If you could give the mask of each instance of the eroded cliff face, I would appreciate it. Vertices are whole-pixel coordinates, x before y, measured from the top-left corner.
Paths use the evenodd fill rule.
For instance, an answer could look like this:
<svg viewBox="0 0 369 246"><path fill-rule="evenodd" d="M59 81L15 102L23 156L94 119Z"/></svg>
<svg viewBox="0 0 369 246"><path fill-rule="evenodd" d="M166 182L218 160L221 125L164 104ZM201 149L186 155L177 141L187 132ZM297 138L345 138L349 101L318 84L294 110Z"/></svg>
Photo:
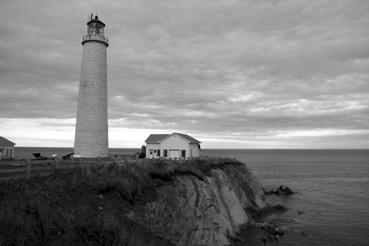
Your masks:
<svg viewBox="0 0 369 246"><path fill-rule="evenodd" d="M266 207L263 197L263 192L260 184L254 175L241 163L231 163L211 168L207 175L201 177L187 173L181 173L175 176L169 181L165 179L157 190L158 195L156 200L148 203L144 206L137 208L128 214L131 219L143 225L147 228L154 234L165 238L177 245L202 245L217 246L230 244L229 237L235 236L235 233L239 231L239 226L249 222L250 216L246 211L251 210L259 210Z"/></svg>
<svg viewBox="0 0 369 246"><path fill-rule="evenodd" d="M66 168L57 168L50 176L0 183L0 241L5 245L110 245L140 246L207 245L212 246L229 245L231 237L235 236L241 225L250 221L251 215L266 207L260 183L244 164L232 159L218 159L202 158L182 162L163 160L113 160L94 163L79 163L72 168L65 164Z"/></svg>

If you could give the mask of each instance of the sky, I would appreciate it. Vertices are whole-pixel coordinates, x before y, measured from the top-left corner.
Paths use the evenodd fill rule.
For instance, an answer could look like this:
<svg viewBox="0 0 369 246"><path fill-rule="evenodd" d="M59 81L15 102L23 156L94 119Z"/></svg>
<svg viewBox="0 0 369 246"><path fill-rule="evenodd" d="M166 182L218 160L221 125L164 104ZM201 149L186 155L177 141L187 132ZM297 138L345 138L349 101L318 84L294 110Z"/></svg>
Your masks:
<svg viewBox="0 0 369 246"><path fill-rule="evenodd" d="M369 0L265 0L261 1L237 0L154 0L78 1L55 0L0 0L0 107L0 134L20 146L73 147L82 49L81 40L86 31L87 18L93 12L106 24L105 35L109 38L108 57L108 90L109 146L117 148L140 147L149 134L179 132L186 133L200 140L204 148L369 148Z"/></svg>

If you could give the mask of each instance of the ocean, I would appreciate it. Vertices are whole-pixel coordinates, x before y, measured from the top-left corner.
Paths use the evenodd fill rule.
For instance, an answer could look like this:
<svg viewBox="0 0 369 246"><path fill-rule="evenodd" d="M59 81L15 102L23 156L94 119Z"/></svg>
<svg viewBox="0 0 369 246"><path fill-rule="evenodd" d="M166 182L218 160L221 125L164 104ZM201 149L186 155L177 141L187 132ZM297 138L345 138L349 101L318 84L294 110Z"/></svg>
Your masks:
<svg viewBox="0 0 369 246"><path fill-rule="evenodd" d="M280 185L286 185L298 193L280 201L289 209L281 218L280 222L290 230L274 245L293 246L297 245L322 246L359 246L369 245L369 150L204 150L204 154L211 156L218 156L233 157L243 162L252 169L266 187L276 187Z"/></svg>
<svg viewBox="0 0 369 246"><path fill-rule="evenodd" d="M286 229L286 234L277 242L271 245L292 246L298 245L321 246L363 246L369 245L369 150L258 150L202 149L202 155L236 158L246 164L256 175L261 181L265 187L277 187L285 184L297 193L289 197L278 200L283 205L289 210L277 219ZM56 153L61 156L72 152L72 148L28 148L16 147L16 159L27 158L32 158L31 153L40 152L47 157ZM109 149L110 154L126 154L138 152L140 149Z"/></svg>

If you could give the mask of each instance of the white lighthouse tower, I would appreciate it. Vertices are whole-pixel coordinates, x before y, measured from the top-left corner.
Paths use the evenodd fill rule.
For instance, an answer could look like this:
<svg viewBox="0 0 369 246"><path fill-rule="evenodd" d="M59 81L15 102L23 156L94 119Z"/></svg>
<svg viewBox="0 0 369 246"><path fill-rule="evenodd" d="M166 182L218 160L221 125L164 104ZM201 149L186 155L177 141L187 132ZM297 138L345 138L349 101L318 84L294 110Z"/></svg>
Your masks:
<svg viewBox="0 0 369 246"><path fill-rule="evenodd" d="M79 158L87 158L108 157L108 132L107 109L107 54L108 40L104 35L104 30L105 24L95 16L91 14L91 18L87 23L87 34L83 36L82 44L83 48L81 69L80 80L76 126L74 148L74 157Z"/></svg>

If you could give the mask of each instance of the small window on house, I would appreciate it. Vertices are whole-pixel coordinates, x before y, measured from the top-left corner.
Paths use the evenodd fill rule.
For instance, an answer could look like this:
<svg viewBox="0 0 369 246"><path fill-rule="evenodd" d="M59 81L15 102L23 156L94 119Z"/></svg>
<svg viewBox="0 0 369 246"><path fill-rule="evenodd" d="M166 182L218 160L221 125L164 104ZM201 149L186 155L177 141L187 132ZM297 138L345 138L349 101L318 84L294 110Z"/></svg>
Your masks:
<svg viewBox="0 0 369 246"><path fill-rule="evenodd" d="M153 150L151 148L150 150L150 155L154 154L153 153Z"/></svg>
<svg viewBox="0 0 369 246"><path fill-rule="evenodd" d="M157 152L157 156L160 156L160 149L158 149Z"/></svg>
<svg viewBox="0 0 369 246"><path fill-rule="evenodd" d="M186 157L186 150L181 150L181 157L184 158Z"/></svg>
<svg viewBox="0 0 369 246"><path fill-rule="evenodd" d="M155 148L154 152L155 154L157 150Z"/></svg>
<svg viewBox="0 0 369 246"><path fill-rule="evenodd" d="M166 157L168 156L168 151L169 150L165 149L163 151L163 156Z"/></svg>

